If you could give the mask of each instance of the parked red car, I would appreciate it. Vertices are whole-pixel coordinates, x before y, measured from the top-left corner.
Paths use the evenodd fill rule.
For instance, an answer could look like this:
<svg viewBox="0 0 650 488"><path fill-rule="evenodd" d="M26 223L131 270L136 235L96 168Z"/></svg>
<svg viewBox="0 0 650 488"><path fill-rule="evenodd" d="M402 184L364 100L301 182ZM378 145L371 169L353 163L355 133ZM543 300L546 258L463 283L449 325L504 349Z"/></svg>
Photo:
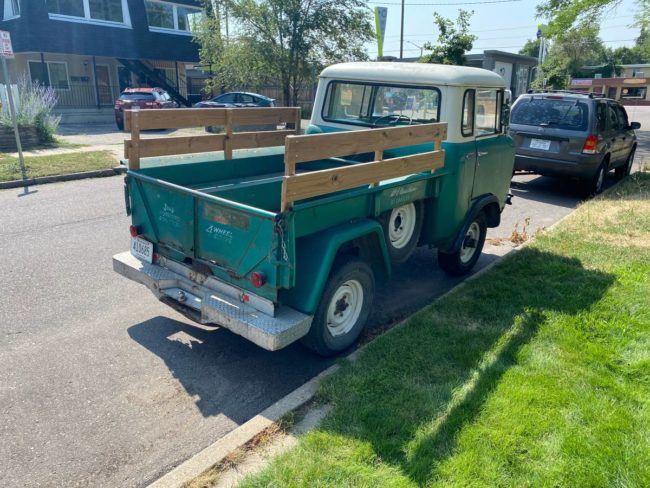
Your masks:
<svg viewBox="0 0 650 488"><path fill-rule="evenodd" d="M160 88L127 88L122 92L120 96L115 102L114 108L116 124L119 130L124 130L124 110L137 106L141 109L179 108L179 104L172 100L168 93L164 90Z"/></svg>

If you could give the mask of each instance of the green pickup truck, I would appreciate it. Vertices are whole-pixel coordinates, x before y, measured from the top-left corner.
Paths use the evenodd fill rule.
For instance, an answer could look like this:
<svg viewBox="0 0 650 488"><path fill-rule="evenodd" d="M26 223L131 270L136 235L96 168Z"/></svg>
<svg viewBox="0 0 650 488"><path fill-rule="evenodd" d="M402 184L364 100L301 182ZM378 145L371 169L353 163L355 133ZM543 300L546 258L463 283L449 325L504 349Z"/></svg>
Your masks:
<svg viewBox="0 0 650 488"><path fill-rule="evenodd" d="M417 246L437 248L439 265L452 275L470 272L480 255L488 227L497 227L506 202L514 163L514 146L504 127L504 81L495 73L475 68L409 63L347 63L328 67L321 74L310 124L301 135L299 108L196 109L127 111L125 122L132 135L124 144L129 168L124 182L126 211L132 218L130 251L113 256L114 271L148 287L160 300L199 322L220 325L268 350L277 350L299 340L321 355L333 355L353 344L362 332L372 307L376 284L390 279L392 266L406 260ZM143 129L223 126L223 133L151 139ZM260 132L238 132L242 127L268 125L285 129Z"/></svg>

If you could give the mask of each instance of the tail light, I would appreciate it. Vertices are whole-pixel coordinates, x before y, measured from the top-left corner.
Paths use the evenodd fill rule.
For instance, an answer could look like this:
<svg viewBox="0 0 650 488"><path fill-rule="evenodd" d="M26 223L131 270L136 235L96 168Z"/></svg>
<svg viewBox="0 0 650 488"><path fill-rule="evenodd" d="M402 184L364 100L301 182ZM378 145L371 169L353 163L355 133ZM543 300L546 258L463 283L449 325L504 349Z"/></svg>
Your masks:
<svg viewBox="0 0 650 488"><path fill-rule="evenodd" d="M582 149L582 153L587 154L596 154L597 152L598 136L592 134L587 137L585 141Z"/></svg>
<svg viewBox="0 0 650 488"><path fill-rule="evenodd" d="M139 231L137 227L133 225L132 224L129 228L130 234L132 237L136 237L139 235Z"/></svg>
<svg viewBox="0 0 650 488"><path fill-rule="evenodd" d="M124 104L125 103L121 100L116 100L114 107L116 109L117 109L121 108Z"/></svg>
<svg viewBox="0 0 650 488"><path fill-rule="evenodd" d="M266 282L266 277L264 273L262 272L252 272L250 278L251 283L254 287L259 288L263 286Z"/></svg>

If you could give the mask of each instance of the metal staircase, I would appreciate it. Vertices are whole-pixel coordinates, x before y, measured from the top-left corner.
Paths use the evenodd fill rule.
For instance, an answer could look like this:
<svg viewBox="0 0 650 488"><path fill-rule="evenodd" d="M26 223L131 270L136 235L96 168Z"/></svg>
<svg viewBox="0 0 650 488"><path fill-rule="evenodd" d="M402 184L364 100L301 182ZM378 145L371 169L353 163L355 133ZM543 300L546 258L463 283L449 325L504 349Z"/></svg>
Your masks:
<svg viewBox="0 0 650 488"><path fill-rule="evenodd" d="M131 60L118 58L118 61L130 71L135 74L151 81L156 86L166 90L173 99L181 105L189 107L191 106L190 101L183 96L173 85L170 85L165 77L159 73L155 71L155 69L148 66L143 62L139 60Z"/></svg>

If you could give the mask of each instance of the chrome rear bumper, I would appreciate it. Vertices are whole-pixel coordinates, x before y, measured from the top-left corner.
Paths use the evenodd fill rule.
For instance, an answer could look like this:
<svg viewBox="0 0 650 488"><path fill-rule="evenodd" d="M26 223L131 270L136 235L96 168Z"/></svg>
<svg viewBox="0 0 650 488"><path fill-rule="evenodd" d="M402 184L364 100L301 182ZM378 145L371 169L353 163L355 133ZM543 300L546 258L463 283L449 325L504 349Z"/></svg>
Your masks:
<svg viewBox="0 0 650 488"><path fill-rule="evenodd" d="M196 273L179 263L168 261L169 267L148 263L134 257L129 251L113 256L113 267L116 272L147 287L160 299L171 299L183 307L195 311L201 323L211 323L220 325L270 351L281 349L307 334L313 317L285 306L269 308L268 300L249 294L253 299L246 303L234 297L241 291L212 277L206 279L202 274L195 282ZM257 304L264 312L252 306L250 302Z"/></svg>

